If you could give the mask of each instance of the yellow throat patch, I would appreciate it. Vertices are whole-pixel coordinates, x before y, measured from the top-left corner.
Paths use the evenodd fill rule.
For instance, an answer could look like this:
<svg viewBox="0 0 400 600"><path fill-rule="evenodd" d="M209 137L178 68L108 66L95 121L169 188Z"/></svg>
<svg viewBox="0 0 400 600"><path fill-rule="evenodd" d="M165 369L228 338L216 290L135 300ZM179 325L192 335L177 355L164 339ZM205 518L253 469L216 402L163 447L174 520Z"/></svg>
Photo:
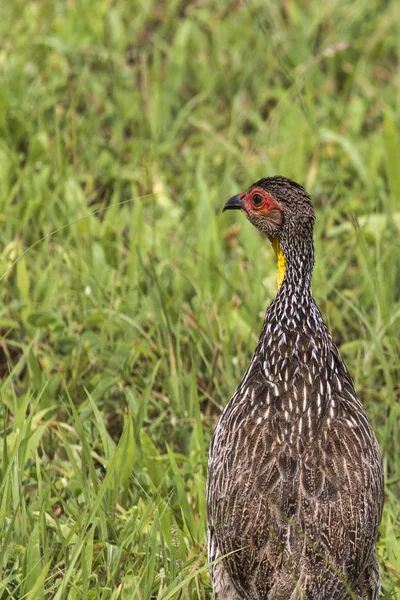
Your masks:
<svg viewBox="0 0 400 600"><path fill-rule="evenodd" d="M277 261L277 278L278 290L280 287L284 279L286 268L286 259L284 255L283 251L277 238L271 238L270 241L275 253Z"/></svg>

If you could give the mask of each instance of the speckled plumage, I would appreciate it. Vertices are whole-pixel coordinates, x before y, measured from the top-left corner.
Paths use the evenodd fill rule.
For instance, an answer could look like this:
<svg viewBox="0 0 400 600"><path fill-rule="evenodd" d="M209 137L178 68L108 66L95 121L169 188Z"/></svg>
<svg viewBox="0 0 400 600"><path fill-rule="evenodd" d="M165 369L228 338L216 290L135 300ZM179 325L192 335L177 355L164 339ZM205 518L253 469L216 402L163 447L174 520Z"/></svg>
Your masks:
<svg viewBox="0 0 400 600"><path fill-rule="evenodd" d="M219 600L347 600L351 598L374 600L379 596L379 571L375 548L383 505L383 477L381 456L376 439L345 365L329 333L311 293L311 277L314 260L313 231L314 214L309 197L301 186L285 178L276 177L260 180L236 200L249 220L272 240L278 240L286 261L285 276L276 296L268 307L259 341L248 369L220 418L211 440L207 494L210 563L225 555L210 568L215 596ZM257 189L263 196L265 210L252 210L251 195Z"/></svg>

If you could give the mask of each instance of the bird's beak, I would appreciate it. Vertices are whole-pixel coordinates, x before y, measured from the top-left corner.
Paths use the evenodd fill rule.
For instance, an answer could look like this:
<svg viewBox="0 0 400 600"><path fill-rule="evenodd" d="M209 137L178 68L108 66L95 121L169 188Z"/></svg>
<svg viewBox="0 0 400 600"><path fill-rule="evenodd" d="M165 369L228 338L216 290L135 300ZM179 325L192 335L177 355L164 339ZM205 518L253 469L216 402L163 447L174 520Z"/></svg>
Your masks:
<svg viewBox="0 0 400 600"><path fill-rule="evenodd" d="M243 210L247 212L244 202L242 199L243 194L239 194L232 196L225 204L222 212L223 212L227 210L239 209Z"/></svg>

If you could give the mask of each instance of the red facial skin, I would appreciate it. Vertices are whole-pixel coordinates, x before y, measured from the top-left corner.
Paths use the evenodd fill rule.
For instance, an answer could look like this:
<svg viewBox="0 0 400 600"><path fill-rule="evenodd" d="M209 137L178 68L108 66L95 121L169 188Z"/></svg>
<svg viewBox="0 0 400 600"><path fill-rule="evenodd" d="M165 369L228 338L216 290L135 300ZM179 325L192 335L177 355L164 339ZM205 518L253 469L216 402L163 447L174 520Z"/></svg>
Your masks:
<svg viewBox="0 0 400 600"><path fill-rule="evenodd" d="M251 190L248 194L244 193L239 196L244 201L246 208L247 212L255 212L262 211L266 213L274 209L282 210L281 205L272 198L261 188L258 187ZM254 197L258 200L257 196L261 196L264 201L260 203L254 204Z"/></svg>

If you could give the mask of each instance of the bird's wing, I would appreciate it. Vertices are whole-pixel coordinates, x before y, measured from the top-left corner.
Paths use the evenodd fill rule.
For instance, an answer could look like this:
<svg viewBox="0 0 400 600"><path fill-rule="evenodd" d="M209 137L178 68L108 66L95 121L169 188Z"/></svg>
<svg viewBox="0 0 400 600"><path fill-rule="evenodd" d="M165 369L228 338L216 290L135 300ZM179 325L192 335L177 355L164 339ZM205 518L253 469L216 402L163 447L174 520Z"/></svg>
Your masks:
<svg viewBox="0 0 400 600"><path fill-rule="evenodd" d="M332 383L328 391L316 377L313 381L300 377L294 379L294 388L249 375L245 387L237 389L241 400L247 401L247 415L243 416L242 403L232 399L216 429L212 445L218 452L211 450L209 485L209 519L222 553L242 551L229 559L229 567L235 580L244 580L258 569L263 579L272 578L286 560L286 571L293 587L293 572L299 572L299 564L320 561L326 570L332 561L337 565L348 565L349 576L368 560L368 555L375 542L381 514L383 488L379 450L367 418L355 393L350 377L341 377L339 385ZM321 398L321 409L313 413L310 407L316 406ZM329 402L321 396L321 390L330 394ZM341 554L344 548L348 555Z"/></svg>

